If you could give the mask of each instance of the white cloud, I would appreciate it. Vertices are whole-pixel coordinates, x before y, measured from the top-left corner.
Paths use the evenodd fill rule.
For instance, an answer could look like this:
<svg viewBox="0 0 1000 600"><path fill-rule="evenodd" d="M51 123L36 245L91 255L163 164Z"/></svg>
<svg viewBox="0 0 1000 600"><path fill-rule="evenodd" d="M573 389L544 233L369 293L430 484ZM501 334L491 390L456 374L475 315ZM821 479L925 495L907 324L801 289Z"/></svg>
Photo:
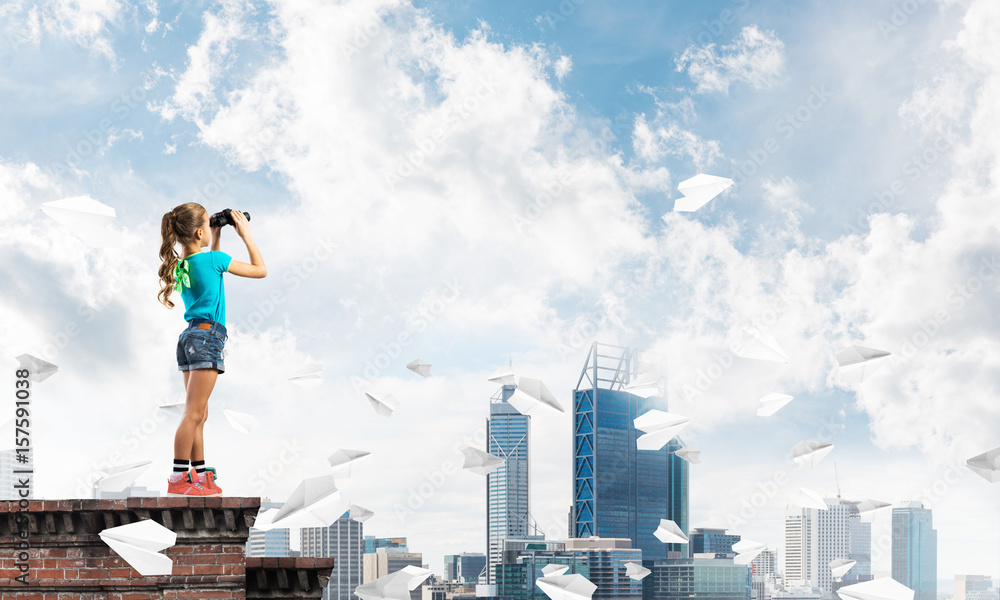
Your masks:
<svg viewBox="0 0 1000 600"><path fill-rule="evenodd" d="M564 79L572 69L572 58L566 55L563 55L558 58L554 64L554 70L557 77L560 81Z"/></svg>
<svg viewBox="0 0 1000 600"><path fill-rule="evenodd" d="M702 46L689 46L675 62L676 71L686 73L696 84L698 93L719 92L727 93L732 84L738 82L746 83L755 89L767 88L783 78L785 63L784 44L773 31L763 30L753 25L743 28L732 44L722 46L717 49L715 43Z"/></svg>
<svg viewBox="0 0 1000 600"><path fill-rule="evenodd" d="M58 0L42 3L29 0L17 0L0 8L0 14L6 21L5 34L16 50L21 43L40 44L42 32L65 37L84 48L103 56L114 65L118 61L112 44L109 26L117 23L123 6L118 0Z"/></svg>
<svg viewBox="0 0 1000 600"><path fill-rule="evenodd" d="M714 164L722 155L719 142L714 140L705 140L696 134L681 127L675 122L671 122L659 116L652 126L647 122L645 113L636 116L633 132L633 147L636 155L646 161L657 161L669 155L674 157L690 159L697 170L702 170Z"/></svg>

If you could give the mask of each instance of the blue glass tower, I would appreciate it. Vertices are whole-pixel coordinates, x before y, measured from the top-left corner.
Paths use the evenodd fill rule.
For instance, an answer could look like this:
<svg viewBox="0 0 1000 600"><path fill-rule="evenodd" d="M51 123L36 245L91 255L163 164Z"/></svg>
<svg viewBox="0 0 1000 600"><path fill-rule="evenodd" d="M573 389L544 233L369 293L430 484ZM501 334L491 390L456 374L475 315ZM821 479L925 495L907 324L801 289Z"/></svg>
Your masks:
<svg viewBox="0 0 1000 600"><path fill-rule="evenodd" d="M922 503L914 501L905 503L892 511L892 578L913 590L915 600L937 600L937 533L932 526L932 510L923 507Z"/></svg>
<svg viewBox="0 0 1000 600"><path fill-rule="evenodd" d="M571 536L576 537L594 536L631 539L634 548L641 548L643 560L667 559L669 550L687 556L687 545L662 543L653 535L661 519L673 520L684 532L688 532L688 463L674 453L683 446L675 439L658 451L638 450L635 442L642 433L634 428L634 419L652 409L667 410L666 400L658 397L645 398L624 391L623 387L635 379L638 368L638 354L627 348L594 343L574 394L573 436L574 450L574 498Z"/></svg>
<svg viewBox="0 0 1000 600"><path fill-rule="evenodd" d="M487 449L489 453L504 459L504 464L487 476L487 579L489 584L495 584L495 566L502 563L505 538L524 538L529 535L529 447L530 417L521 414L507 401L517 388L513 385L504 385L490 401L490 415L487 425Z"/></svg>

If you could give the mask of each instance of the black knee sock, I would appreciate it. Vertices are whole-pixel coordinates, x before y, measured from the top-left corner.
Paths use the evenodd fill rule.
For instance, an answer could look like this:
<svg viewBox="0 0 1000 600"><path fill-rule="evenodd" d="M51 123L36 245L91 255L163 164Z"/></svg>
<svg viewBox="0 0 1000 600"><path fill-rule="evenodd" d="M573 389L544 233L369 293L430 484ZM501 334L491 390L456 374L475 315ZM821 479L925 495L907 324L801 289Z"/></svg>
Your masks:
<svg viewBox="0 0 1000 600"><path fill-rule="evenodd" d="M186 473L189 469L189 460L183 459L176 459L175 457L174 462L173 473Z"/></svg>
<svg viewBox="0 0 1000 600"><path fill-rule="evenodd" d="M196 468L196 472L199 476L206 471L205 462L204 460L197 461L191 460L191 466Z"/></svg>

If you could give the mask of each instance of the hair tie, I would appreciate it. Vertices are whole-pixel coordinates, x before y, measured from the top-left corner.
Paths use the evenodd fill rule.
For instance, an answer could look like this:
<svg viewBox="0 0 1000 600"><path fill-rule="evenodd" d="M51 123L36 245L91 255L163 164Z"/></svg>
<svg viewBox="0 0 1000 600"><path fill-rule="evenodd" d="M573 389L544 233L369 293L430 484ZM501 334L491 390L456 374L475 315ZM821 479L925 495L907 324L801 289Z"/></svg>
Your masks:
<svg viewBox="0 0 1000 600"><path fill-rule="evenodd" d="M183 291L184 287L191 288L189 272L189 265L187 259L182 259L177 264L174 271L175 284L174 289L179 292Z"/></svg>

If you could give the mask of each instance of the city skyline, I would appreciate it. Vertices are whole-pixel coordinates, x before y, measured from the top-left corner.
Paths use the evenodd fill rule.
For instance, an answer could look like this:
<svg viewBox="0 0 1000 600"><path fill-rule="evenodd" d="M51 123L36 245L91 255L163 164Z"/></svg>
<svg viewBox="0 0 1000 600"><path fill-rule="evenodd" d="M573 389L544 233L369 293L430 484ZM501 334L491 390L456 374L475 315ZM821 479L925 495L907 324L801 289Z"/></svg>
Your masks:
<svg viewBox="0 0 1000 600"><path fill-rule="evenodd" d="M922 503L934 512L940 580L964 573L1000 575L998 488L964 467L965 460L1000 446L997 296L1000 271L998 155L996 3L989 0L906 2L895 0L777 3L719 0L691 3L528 2L365 0L274 2L52 4L21 0L6 4L0 30L0 263L0 352L9 359L27 352L59 365L59 371L32 390L35 498L90 498L97 469L152 459L135 486L165 491L177 415L156 408L183 390L173 350L184 319L156 302L160 216L183 201L246 210L269 273L263 281L228 279L226 370L213 393L205 426L206 456L226 494L286 499L302 480L329 472L329 454L343 448L373 452L339 486L344 497L374 512L364 531L380 536L403 536L437 573L446 554L487 551L484 478L461 468L464 446L486 449L485 408L498 386L486 380L502 365L544 382L567 413L531 418L531 513L543 533L564 538L573 494L573 391L589 345L595 340L663 356L669 410L692 419L681 438L702 455L689 469L689 527L719 527L777 549L783 545L785 505L803 487L823 497ZM38 208L48 202L85 196L114 209L117 247L95 248ZM701 173L734 179L735 184L695 212L674 212L679 183ZM853 344L893 353L858 384L843 380L836 356ZM742 358L735 352L749 326L767 332L787 354L786 364ZM891 573L891 508L872 522L872 572ZM810 470L793 463L790 448L804 441L832 442L834 450ZM776 393L795 397L772 416L757 417L758 399ZM399 400L391 418L373 412L365 389ZM302 387L288 379L313 363L324 366L318 387ZM251 415L261 424L245 433L229 425L223 409ZM247 256L231 228L223 228L222 249L242 261ZM430 362L430 378L405 368L417 358Z"/></svg>

